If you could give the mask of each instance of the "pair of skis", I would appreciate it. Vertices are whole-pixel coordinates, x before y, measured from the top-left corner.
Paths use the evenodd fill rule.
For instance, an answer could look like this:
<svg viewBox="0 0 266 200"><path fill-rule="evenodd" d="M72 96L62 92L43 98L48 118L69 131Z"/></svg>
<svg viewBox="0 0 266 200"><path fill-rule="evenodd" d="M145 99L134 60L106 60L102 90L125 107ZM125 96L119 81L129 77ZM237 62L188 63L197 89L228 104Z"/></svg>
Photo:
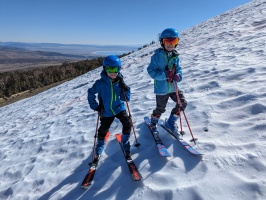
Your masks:
<svg viewBox="0 0 266 200"><path fill-rule="evenodd" d="M116 134L116 139L118 142L120 146L127 164L130 173L133 180L135 181L139 181L142 179L141 175L138 170L134 162L131 157L126 157L126 155L123 149L121 141L122 135L120 134ZM92 183L93 182L95 173L97 168L100 157L99 158L99 159L94 160L93 162L89 164L90 166L90 167L80 187L83 189L88 189L89 187ZM110 134L110 132L108 132L105 138L105 143L107 142Z"/></svg>
<svg viewBox="0 0 266 200"><path fill-rule="evenodd" d="M156 144L158 151L162 157L168 157L172 155L168 152L159 136L159 131L158 133L157 127L155 128L151 126L150 118L148 117L144 117L144 120L148 126L151 133ZM121 141L121 134L116 134L116 139L118 142L120 146L128 166L129 170L130 173L133 180L138 181L142 179L142 178L136 166L131 157L126 157L126 155L123 149ZM81 188L86 189L90 188L89 187L92 183L94 179L94 177L98 164L99 160L97 160L90 163L90 167L88 172L85 177L81 185ZM195 155L204 155L198 151L181 138L178 137L174 134L168 129L165 126L163 121L159 121L159 125L163 128L168 132L178 141L191 153ZM110 133L111 132L108 132L105 138L105 143L106 143L109 137Z"/></svg>
<svg viewBox="0 0 266 200"><path fill-rule="evenodd" d="M172 156L171 155L164 146L163 143L160 138L159 135L158 128L154 129L151 124L150 118L146 116L145 118L144 116L144 120L148 126L152 134L158 150L161 156L166 157ZM169 133L178 141L191 153L195 155L204 155L198 151L189 144L184 140L181 138L177 136L168 129L165 126L165 122L164 122L160 120L158 124L163 128Z"/></svg>

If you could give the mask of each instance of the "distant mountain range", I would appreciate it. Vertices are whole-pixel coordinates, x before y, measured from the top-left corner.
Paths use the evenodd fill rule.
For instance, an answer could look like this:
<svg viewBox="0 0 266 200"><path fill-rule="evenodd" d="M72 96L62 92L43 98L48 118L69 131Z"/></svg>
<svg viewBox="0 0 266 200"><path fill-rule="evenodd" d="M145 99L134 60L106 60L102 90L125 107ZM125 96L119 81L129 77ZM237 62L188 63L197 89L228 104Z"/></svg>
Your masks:
<svg viewBox="0 0 266 200"><path fill-rule="evenodd" d="M0 42L0 72L17 70L33 68L40 67L45 67L53 65L58 65L67 62L76 61L101 57L111 54L121 55L125 53L131 52L138 49L138 46L109 45L99 46L101 45L86 45L70 44L48 43L32 43L10 42Z"/></svg>
<svg viewBox="0 0 266 200"><path fill-rule="evenodd" d="M101 56L104 54L101 52L117 52L121 54L126 53L137 50L142 45L89 45L71 44L49 43L32 43L10 42L1 42L0 40L0 47L13 47L27 50L32 51L45 51L56 52L64 54L69 54L82 56L89 57L96 57Z"/></svg>

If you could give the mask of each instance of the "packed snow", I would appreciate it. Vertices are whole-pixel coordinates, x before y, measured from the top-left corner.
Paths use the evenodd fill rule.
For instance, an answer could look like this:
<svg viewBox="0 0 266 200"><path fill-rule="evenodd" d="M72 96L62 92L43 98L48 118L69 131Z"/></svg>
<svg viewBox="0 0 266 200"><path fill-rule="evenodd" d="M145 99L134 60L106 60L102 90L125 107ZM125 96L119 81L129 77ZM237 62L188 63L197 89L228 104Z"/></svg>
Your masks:
<svg viewBox="0 0 266 200"><path fill-rule="evenodd" d="M115 139L115 133L121 133L121 123L116 119L110 129L111 135L102 156L93 183L88 190L81 189L80 185L89 168L88 164L91 160L96 125L97 113L90 109L87 100L87 90L100 76L101 67L84 75L39 94L4 107L0 108L0 134L1 138L0 159L0 199L11 200L23 200L90 199L103 200L148 199L224 200L243 199L247 200L254 199L261 200L266 199L266 88L265 84L266 70L266 0L254 0L253 1L195 26L181 33L180 44L177 49L181 58L184 78L181 87L189 104L185 112L194 135L198 139L197 144L191 143L204 156L193 156L167 132L159 128L161 138L172 157L165 158L159 155L152 137L143 120L144 116L149 116L155 107L155 95L153 91L153 81L147 73L147 67L154 50L159 47L159 42L122 58L124 81L131 87L132 98L129 104L138 142L142 143L139 149L133 146L135 142L133 134L130 140L132 144L132 157L142 176L143 181L132 181L119 145ZM168 117L175 102L169 101L167 109L162 118ZM183 138L188 142L192 138L184 122L184 129L187 133Z"/></svg>

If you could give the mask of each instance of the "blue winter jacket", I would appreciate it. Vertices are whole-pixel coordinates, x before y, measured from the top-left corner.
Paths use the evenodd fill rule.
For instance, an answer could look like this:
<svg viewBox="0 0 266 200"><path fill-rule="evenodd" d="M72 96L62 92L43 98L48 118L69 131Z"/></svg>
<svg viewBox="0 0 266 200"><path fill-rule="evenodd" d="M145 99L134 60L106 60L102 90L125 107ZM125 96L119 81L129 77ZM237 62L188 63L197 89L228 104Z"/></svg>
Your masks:
<svg viewBox="0 0 266 200"><path fill-rule="evenodd" d="M167 55L164 49L160 48L155 50L154 54L151 58L151 61L147 69L148 73L154 80L154 93L158 95L164 95L170 93L175 92L174 88L172 84L172 83L167 82L166 73L165 74L166 69L166 65L170 71L175 63L176 67L176 73L179 74L180 78L179 83L182 79L182 69L180 65L180 61L178 55L176 51L172 52Z"/></svg>
<svg viewBox="0 0 266 200"><path fill-rule="evenodd" d="M97 80L96 81L91 88L88 89L88 101L91 109L95 110L98 106L101 101L102 103L104 108L102 114L103 117L110 117L116 115L121 112L121 111L126 110L125 107L124 102L125 100L123 92L120 86L120 82L118 81L114 83L113 84L111 80L108 76L107 73L103 70L100 75L101 75L101 79ZM129 87L129 91L125 91L125 96L126 94L127 101L130 101L130 89ZM98 94L98 103L96 100L96 94ZM123 77L121 73L117 75Z"/></svg>

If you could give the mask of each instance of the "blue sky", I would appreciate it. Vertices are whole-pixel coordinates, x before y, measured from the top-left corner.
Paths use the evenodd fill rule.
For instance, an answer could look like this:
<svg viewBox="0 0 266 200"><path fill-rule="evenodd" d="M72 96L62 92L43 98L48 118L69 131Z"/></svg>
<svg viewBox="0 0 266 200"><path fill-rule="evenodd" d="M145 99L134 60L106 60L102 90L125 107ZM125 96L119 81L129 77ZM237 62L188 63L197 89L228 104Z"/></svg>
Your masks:
<svg viewBox="0 0 266 200"><path fill-rule="evenodd" d="M39 42L71 44L125 45L146 44L157 40L157 35L166 28L171 27L175 28L180 32L192 26L244 4L252 1L250 0L148 0L0 0L0 41L5 42L11 41L22 42Z"/></svg>

